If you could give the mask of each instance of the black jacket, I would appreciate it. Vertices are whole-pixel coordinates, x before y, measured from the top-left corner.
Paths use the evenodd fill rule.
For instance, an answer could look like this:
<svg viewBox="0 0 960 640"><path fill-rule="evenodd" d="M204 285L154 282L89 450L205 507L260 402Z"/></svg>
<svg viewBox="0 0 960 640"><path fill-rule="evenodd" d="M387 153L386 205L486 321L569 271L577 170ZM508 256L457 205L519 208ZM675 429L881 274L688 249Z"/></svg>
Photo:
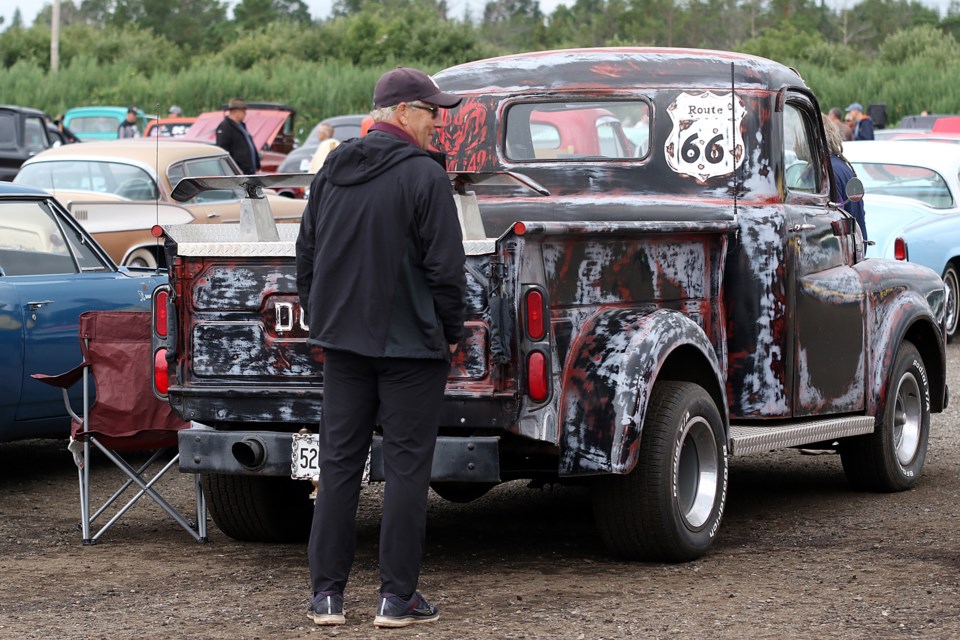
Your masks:
<svg viewBox="0 0 960 640"><path fill-rule="evenodd" d="M333 150L314 180L296 244L297 284L301 302L306 307L311 343L366 356L441 359L449 358L448 344L457 343L463 335L465 283L462 237L451 187L443 165L428 153L388 132L374 131L365 137L351 140Z"/></svg>
<svg viewBox="0 0 960 640"><path fill-rule="evenodd" d="M251 136L249 144L245 138L249 135L244 124L236 122L227 116L218 126L216 132L216 145L229 152L243 174L248 175L255 174L262 164Z"/></svg>

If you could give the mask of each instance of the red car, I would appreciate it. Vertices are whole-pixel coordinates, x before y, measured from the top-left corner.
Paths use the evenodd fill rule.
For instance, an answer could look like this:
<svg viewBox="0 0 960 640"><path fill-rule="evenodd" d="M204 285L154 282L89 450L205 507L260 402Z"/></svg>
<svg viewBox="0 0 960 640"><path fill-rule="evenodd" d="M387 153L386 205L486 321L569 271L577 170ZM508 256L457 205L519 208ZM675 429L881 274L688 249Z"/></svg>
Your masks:
<svg viewBox="0 0 960 640"><path fill-rule="evenodd" d="M296 112L292 106L276 103L263 103L249 102L244 123L261 153L261 172L266 173L276 172L280 164L294 147L295 142L294 133ZM183 138L213 143L216 139L216 129L226 115L226 106L222 110L201 113L185 133Z"/></svg>

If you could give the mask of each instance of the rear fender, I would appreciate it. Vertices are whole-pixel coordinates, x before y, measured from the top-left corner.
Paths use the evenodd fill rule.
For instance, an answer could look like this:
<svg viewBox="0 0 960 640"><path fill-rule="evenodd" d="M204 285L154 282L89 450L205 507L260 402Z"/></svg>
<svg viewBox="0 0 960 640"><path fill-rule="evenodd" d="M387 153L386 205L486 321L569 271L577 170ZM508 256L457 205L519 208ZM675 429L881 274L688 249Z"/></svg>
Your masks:
<svg viewBox="0 0 960 640"><path fill-rule="evenodd" d="M639 308L602 309L587 322L573 344L565 366L560 403L560 476L613 473L628 474L636 465L642 427L651 393L656 380L668 366L671 378L693 380L705 385L716 401L726 424L727 408L722 395L724 379L716 352L701 327L680 312L650 306Z"/></svg>

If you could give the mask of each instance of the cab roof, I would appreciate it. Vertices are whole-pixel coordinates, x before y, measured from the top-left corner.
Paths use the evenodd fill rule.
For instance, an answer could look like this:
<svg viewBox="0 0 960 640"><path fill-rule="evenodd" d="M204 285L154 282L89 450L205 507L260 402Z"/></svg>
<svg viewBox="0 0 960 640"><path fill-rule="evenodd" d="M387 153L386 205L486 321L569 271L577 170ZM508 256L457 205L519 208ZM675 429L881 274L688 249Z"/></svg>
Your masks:
<svg viewBox="0 0 960 640"><path fill-rule="evenodd" d="M777 91L784 87L806 87L804 81L796 71L782 64L760 57L731 52L693 49L640 47L590 48L524 53L466 63L442 71L433 77L443 90L459 93L528 93L539 88L550 91L574 90L586 87L604 87L612 90L642 87L672 87L728 89L733 81L738 90L755 89Z"/></svg>

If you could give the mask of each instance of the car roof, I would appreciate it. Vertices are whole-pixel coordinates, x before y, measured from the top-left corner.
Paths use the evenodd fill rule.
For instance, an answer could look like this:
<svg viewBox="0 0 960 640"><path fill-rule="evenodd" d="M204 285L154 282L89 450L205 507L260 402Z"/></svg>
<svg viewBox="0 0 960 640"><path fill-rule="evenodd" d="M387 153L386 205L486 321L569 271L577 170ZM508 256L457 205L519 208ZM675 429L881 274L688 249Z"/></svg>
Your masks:
<svg viewBox="0 0 960 640"><path fill-rule="evenodd" d="M0 181L0 196L30 195L31 196L40 195L45 196L49 196L49 193L41 189L25 185L12 183L13 182Z"/></svg>
<svg viewBox="0 0 960 640"><path fill-rule="evenodd" d="M10 105L4 104L0 105L0 109L13 110L22 112L27 114L41 116L46 114L41 110L29 107L20 106L16 105Z"/></svg>
<svg viewBox="0 0 960 640"><path fill-rule="evenodd" d="M955 173L960 164L960 145L949 145L933 141L913 140L882 140L880 141L860 141L844 142L843 147L844 156L851 162L863 163L867 162L922 166L935 169L941 172Z"/></svg>
<svg viewBox="0 0 960 640"><path fill-rule="evenodd" d="M87 106L75 107L67 110L64 117L72 117L77 115L100 114L108 114L112 115L116 114L125 115L130 107L102 105L95 106ZM138 108L137 110L138 114L144 113Z"/></svg>
<svg viewBox="0 0 960 640"><path fill-rule="evenodd" d="M228 155L226 151L215 145L192 141L184 141L152 137L144 139L135 139L85 142L81 144L65 145L43 151L27 161L25 165L49 161L78 160L88 161L95 160L131 161L151 166L159 165L164 167L169 164L186 158Z"/></svg>

